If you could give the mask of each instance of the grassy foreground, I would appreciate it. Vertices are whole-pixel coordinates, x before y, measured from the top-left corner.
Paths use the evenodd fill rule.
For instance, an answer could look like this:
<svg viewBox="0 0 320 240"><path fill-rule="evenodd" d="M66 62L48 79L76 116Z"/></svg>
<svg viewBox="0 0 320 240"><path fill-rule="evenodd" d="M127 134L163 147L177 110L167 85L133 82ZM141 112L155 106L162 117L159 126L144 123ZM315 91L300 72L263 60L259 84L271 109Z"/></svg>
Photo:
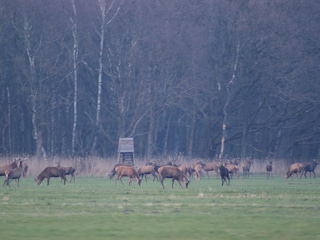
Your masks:
<svg viewBox="0 0 320 240"><path fill-rule="evenodd" d="M125 186L118 182L116 188L108 178L94 177L78 177L75 183L60 184L60 179L51 179L51 184L47 187L44 181L41 186L36 186L31 177L20 180L20 188L14 187L13 181L10 188L0 188L0 227L1 239L91 239L220 239L320 239L320 178L296 180L296 178L285 181L281 176L266 181L265 176L256 175L246 179L234 179L229 186L221 186L220 180L213 177L199 181L192 180L188 189L181 189L177 183L171 190L171 180L165 179L166 189L163 190L159 182L143 181L140 188L134 181L130 188L127 184L127 179L124 180Z"/></svg>

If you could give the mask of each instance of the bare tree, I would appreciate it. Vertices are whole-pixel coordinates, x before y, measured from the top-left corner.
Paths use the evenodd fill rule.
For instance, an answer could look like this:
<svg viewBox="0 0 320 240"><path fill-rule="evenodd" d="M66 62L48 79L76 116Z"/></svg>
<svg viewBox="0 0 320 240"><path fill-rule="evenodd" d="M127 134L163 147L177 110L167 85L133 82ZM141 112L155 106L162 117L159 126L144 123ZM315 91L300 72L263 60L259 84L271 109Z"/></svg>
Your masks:
<svg viewBox="0 0 320 240"><path fill-rule="evenodd" d="M115 5L114 7L115 0L112 0L108 8L107 8L106 4L106 0L98 0L99 4L100 11L101 17L101 21L100 30L98 34L100 39L99 57L98 64L99 64L98 71L98 89L97 93L96 112L95 124L94 133L95 131L93 142L91 149L95 151L97 141L98 133L100 126L101 104L102 85L103 79L103 59L105 40L105 30L106 26L110 24L117 15L120 9L120 5L117 7L115 11L114 11ZM111 15L109 19L106 19L108 15ZM114 12L112 12L113 9Z"/></svg>
<svg viewBox="0 0 320 240"><path fill-rule="evenodd" d="M72 53L73 59L73 79L74 86L73 91L74 89L73 98L73 119L72 136L72 140L71 153L73 157L75 153L75 141L76 137L77 119L77 112L78 92L78 41L78 32L77 13L77 9L75 4L75 0L71 0L72 7L73 11L73 17L74 18L70 17L70 21L72 25L71 30L72 30L73 42L73 49Z"/></svg>

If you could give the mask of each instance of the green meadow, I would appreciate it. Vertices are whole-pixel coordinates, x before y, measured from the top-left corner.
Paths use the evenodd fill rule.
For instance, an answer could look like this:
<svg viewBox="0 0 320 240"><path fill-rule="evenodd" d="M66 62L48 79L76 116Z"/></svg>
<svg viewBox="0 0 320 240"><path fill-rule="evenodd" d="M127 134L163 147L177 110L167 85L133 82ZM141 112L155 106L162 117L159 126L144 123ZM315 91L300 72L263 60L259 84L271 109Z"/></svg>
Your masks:
<svg viewBox="0 0 320 240"><path fill-rule="evenodd" d="M286 181L281 176L268 180L262 175L256 174L247 179L240 178L231 180L231 186L221 186L221 181L214 176L197 181L192 179L188 189L182 189L176 182L172 190L170 178L165 180L165 189L162 189L160 182L142 181L140 188L135 181L129 188L127 179L124 178L124 186L118 181L114 187L114 181L104 177L77 177L75 183L68 183L64 186L59 179L52 178L49 186L46 186L46 180L38 187L31 177L21 179L19 189L11 181L11 187L0 188L0 233L1 239L79 239L93 240L98 239L250 239L320 239L320 178L299 180L295 177Z"/></svg>

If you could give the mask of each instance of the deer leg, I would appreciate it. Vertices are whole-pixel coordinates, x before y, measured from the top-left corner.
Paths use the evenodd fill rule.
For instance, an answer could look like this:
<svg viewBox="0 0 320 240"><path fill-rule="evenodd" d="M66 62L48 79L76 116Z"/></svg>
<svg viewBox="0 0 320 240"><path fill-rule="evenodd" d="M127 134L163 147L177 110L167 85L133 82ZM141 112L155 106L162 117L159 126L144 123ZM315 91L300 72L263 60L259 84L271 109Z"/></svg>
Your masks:
<svg viewBox="0 0 320 240"><path fill-rule="evenodd" d="M122 175L119 179L123 186L124 186L124 184L122 180Z"/></svg>
<svg viewBox="0 0 320 240"><path fill-rule="evenodd" d="M118 180L119 176L118 174L115 178L115 187L116 185L116 181Z"/></svg>
<svg viewBox="0 0 320 240"><path fill-rule="evenodd" d="M129 186L131 186L132 179L133 178L129 177Z"/></svg>
<svg viewBox="0 0 320 240"><path fill-rule="evenodd" d="M163 185L164 178L160 178L162 179L160 180L163 188L164 190L164 183Z"/></svg>

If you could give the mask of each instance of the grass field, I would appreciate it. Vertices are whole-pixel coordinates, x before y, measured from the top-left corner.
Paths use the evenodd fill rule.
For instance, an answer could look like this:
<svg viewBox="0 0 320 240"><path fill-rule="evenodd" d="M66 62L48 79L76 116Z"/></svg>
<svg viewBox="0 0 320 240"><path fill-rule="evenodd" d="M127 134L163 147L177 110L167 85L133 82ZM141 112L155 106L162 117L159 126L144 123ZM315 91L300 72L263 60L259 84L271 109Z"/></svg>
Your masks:
<svg viewBox="0 0 320 240"><path fill-rule="evenodd" d="M8 240L13 239L124 239L266 239L320 239L320 178L299 180L295 178L285 181L282 176L266 180L264 175L255 174L248 179L233 179L230 186L221 186L220 180L213 177L199 181L192 180L188 189L181 189L176 182L172 190L170 178L165 180L166 189L162 189L160 182L143 181L139 188L135 181L130 188L127 184L127 179L124 180L125 186L118 182L116 188L113 181L105 177L77 177L75 183L68 183L64 186L59 179L53 179L47 188L45 180L41 186L36 186L32 177L21 179L20 188L14 187L13 181L10 188L0 188L0 238Z"/></svg>

